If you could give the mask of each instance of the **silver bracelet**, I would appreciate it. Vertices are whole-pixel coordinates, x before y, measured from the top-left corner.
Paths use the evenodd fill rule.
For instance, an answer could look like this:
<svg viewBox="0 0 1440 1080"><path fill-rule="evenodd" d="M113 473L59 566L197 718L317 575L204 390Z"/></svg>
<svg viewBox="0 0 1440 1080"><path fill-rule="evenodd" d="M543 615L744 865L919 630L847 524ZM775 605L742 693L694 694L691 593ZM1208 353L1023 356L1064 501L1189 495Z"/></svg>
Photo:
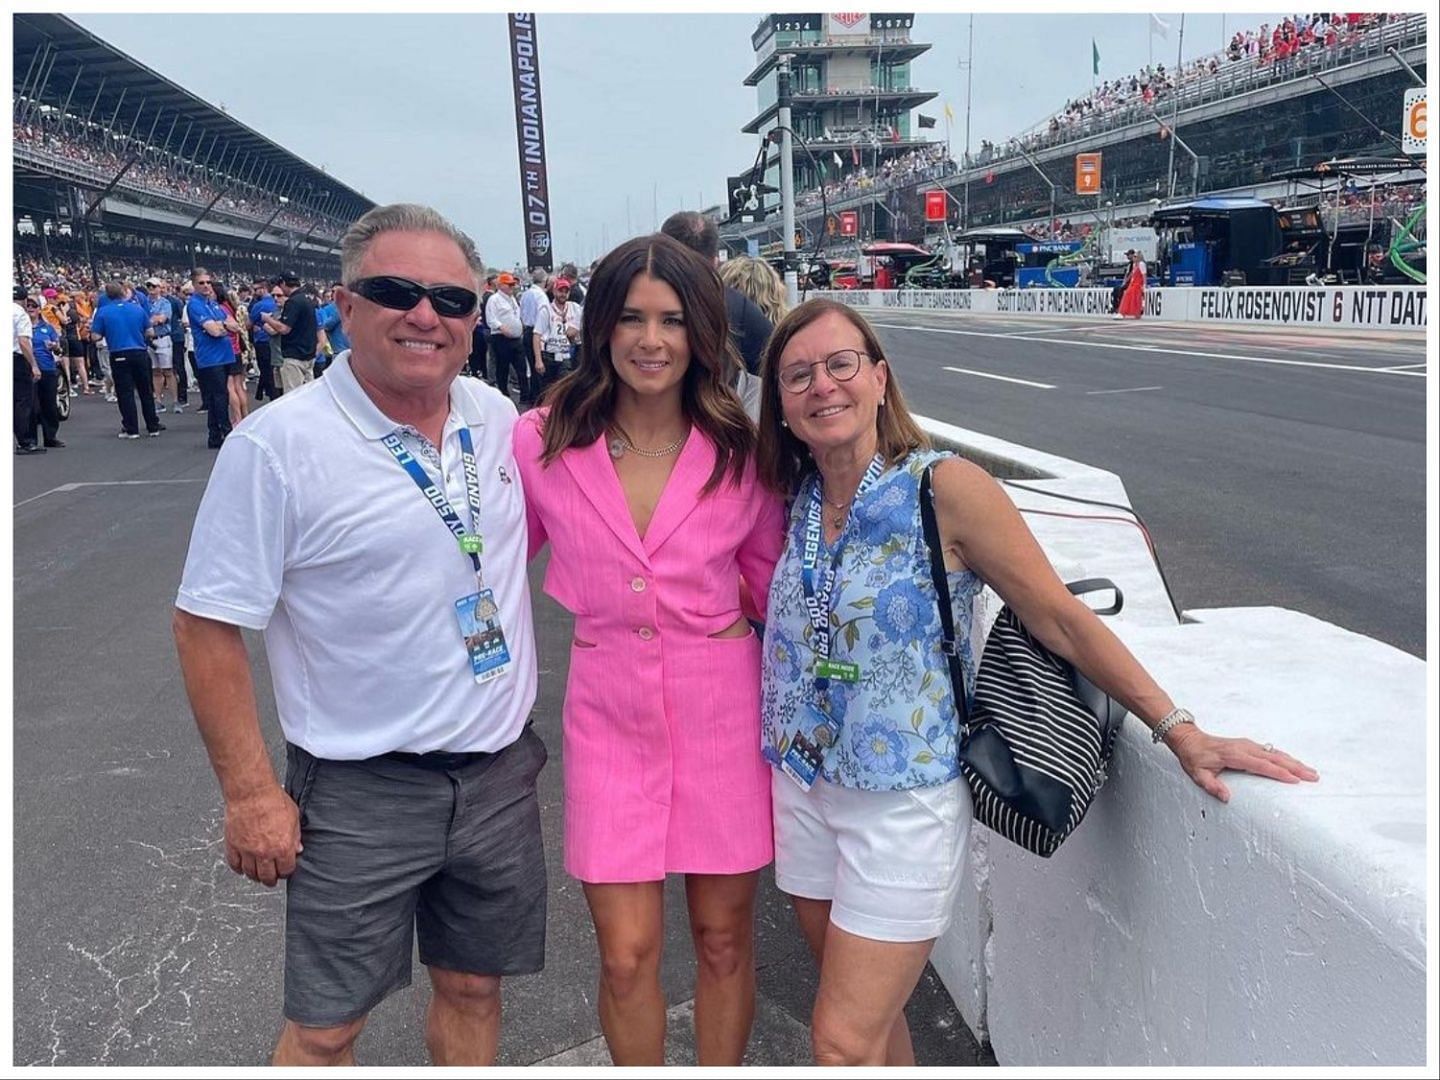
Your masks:
<svg viewBox="0 0 1440 1080"><path fill-rule="evenodd" d="M1152 734L1153 743L1158 744L1174 728L1182 724L1195 724L1195 717L1186 709L1177 707L1164 717L1154 728Z"/></svg>

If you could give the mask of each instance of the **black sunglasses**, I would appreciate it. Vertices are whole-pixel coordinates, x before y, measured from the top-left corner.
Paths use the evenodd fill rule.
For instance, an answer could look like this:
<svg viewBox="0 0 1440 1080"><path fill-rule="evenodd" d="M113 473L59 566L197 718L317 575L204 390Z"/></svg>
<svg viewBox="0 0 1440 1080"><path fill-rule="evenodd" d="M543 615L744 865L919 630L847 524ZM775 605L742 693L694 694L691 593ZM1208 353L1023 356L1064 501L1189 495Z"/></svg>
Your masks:
<svg viewBox="0 0 1440 1080"><path fill-rule="evenodd" d="M405 278L393 276L378 276L360 279L348 286L350 291L381 306L395 310L410 311L424 298L428 297L437 315L452 318L463 317L473 313L478 303L478 295L473 291L457 285L437 285L428 287Z"/></svg>

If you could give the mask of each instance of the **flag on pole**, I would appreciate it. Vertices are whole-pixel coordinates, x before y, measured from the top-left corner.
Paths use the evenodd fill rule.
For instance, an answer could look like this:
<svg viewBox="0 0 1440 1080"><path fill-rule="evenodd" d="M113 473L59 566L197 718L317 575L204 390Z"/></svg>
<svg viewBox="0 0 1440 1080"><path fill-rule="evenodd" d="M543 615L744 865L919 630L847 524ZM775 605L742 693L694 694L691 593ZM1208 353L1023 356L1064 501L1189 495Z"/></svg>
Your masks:
<svg viewBox="0 0 1440 1080"><path fill-rule="evenodd" d="M838 152L834 152L832 155L837 168L843 168L843 161Z"/></svg>
<svg viewBox="0 0 1440 1080"><path fill-rule="evenodd" d="M944 111L947 121L953 123L955 118L954 113L949 103L947 101L944 105Z"/></svg>
<svg viewBox="0 0 1440 1080"><path fill-rule="evenodd" d="M858 167L860 164L860 154L858 146L852 145L851 149L853 165Z"/></svg>
<svg viewBox="0 0 1440 1080"><path fill-rule="evenodd" d="M1098 46L1092 37L1092 75L1098 76L1100 69L1100 54L1098 50Z"/></svg>
<svg viewBox="0 0 1440 1080"><path fill-rule="evenodd" d="M918 118L918 124L919 128L926 129L934 128L937 122L936 118L922 114L917 114Z"/></svg>
<svg viewBox="0 0 1440 1080"><path fill-rule="evenodd" d="M1170 28L1170 24L1152 13L1150 16L1150 33L1157 35L1167 40L1169 35Z"/></svg>

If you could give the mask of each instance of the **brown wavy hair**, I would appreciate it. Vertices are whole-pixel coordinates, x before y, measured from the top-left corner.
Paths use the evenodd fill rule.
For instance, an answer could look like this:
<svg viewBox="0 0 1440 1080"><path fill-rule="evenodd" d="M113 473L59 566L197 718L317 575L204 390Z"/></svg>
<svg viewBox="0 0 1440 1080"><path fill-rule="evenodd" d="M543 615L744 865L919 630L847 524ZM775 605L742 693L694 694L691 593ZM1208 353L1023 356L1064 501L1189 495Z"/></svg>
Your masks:
<svg viewBox="0 0 1440 1080"><path fill-rule="evenodd" d="M887 363L886 403L877 411L877 449L891 466L916 449L930 449L933 443L909 414L893 366L888 364L883 347L869 323L848 305L825 299L812 299L797 306L774 328L761 364L762 389L756 457L758 478L773 491L786 496L794 495L805 476L817 468L808 447L787 427L782 426L778 372L781 355L793 336L828 313L841 316L859 332L872 363Z"/></svg>
<svg viewBox="0 0 1440 1080"><path fill-rule="evenodd" d="M755 432L731 384L738 359L729 335L724 288L713 266L683 245L661 233L632 239L612 250L598 264L586 294L579 366L553 385L542 401L550 409L544 425L542 464L551 465L566 448L591 445L604 435L612 420L620 382L611 360L610 339L619 320L633 278L641 272L672 287L681 300L691 358L680 389L685 418L708 438L716 450L716 464L703 490L707 495L717 488L728 470L737 485L755 445Z"/></svg>

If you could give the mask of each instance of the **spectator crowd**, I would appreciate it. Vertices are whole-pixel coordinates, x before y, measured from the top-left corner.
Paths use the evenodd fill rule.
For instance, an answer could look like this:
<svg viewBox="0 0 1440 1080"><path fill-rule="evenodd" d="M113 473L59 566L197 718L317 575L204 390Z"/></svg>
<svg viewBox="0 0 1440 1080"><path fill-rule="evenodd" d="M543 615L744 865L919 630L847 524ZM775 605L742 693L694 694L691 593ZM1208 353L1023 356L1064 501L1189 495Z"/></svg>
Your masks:
<svg viewBox="0 0 1440 1080"><path fill-rule="evenodd" d="M983 139L978 151L966 158L966 167L981 167L1083 135L1103 121L1131 109L1148 110L1183 87L1227 71L1270 69L1283 78L1298 74L1318 62L1326 51L1350 47L1395 20L1407 18L1405 14L1365 13L1337 14L1316 13L1291 15L1276 25L1263 24L1256 30L1237 31L1221 52L1191 60L1177 70L1162 63L1149 65L1135 74L1101 82L1090 94L1068 100L1062 109L1032 129L999 144Z"/></svg>
<svg viewBox="0 0 1440 1080"><path fill-rule="evenodd" d="M936 143L916 148L885 160L872 170L863 164L837 180L823 185L824 200L830 203L873 192L878 192L953 175L959 169L944 144ZM807 207L822 204L822 193L820 189L812 189L803 193L799 200L801 206Z"/></svg>
<svg viewBox="0 0 1440 1080"><path fill-rule="evenodd" d="M317 217L280 203L256 187L233 182L223 194L215 181L174 157L151 149L142 152L124 173L117 187L203 208L215 200L214 210L260 223L272 218L275 224L302 235L312 230L315 237L337 242L345 224L334 219ZM88 135L78 136L64 129L54 112L38 114L26 124L16 124L13 129L15 153L41 159L47 158L110 180L131 156L112 135L97 127Z"/></svg>

